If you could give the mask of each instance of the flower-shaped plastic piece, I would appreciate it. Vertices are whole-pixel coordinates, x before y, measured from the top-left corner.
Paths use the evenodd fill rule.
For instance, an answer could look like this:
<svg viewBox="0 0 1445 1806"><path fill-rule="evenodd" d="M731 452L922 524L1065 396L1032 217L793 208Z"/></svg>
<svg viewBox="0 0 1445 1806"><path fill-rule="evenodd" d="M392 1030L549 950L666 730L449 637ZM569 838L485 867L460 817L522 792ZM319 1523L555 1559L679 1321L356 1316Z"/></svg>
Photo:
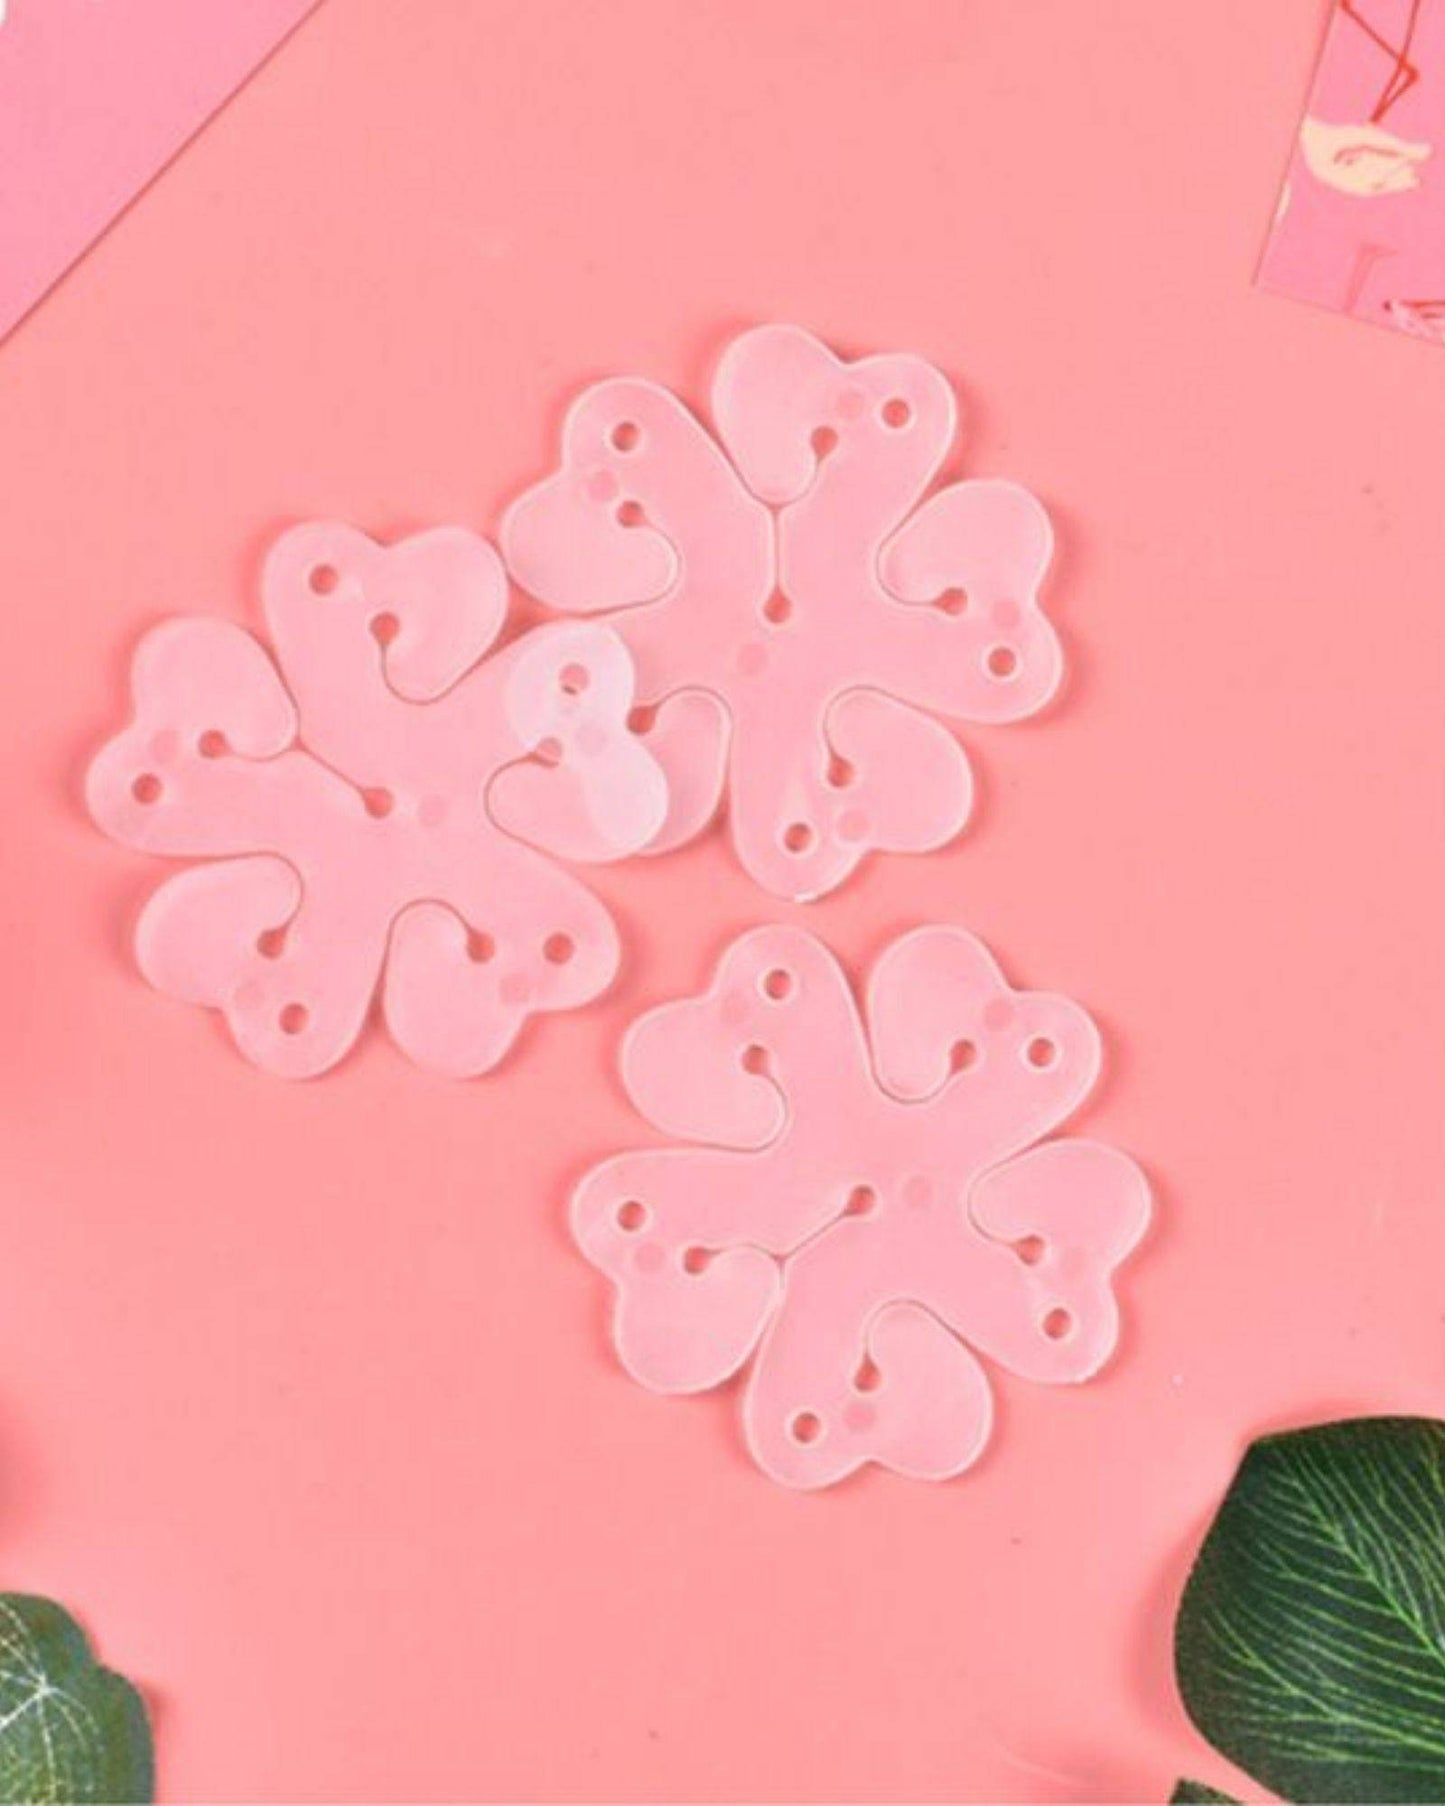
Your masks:
<svg viewBox="0 0 1445 1806"><path fill-rule="evenodd" d="M635 851L655 833L666 811L665 778L641 742L625 730L634 685L628 653L604 625L570 621L533 630L484 660L508 609L505 577L494 549L467 531L444 527L384 548L345 524L309 523L284 534L265 563L262 597L278 663L241 627L204 617L174 617L144 636L133 663L134 720L93 761L86 788L93 818L112 837L150 852L208 859L168 880L150 899L137 928L138 961L150 982L169 995L221 1008L241 1049L256 1063L283 1076L311 1076L334 1064L356 1041L378 989L391 1036L418 1064L455 1077L486 1071L502 1057L529 1013L578 1007L607 987L619 962L616 930L598 899L549 857L602 861Z"/></svg>
<svg viewBox="0 0 1445 1806"><path fill-rule="evenodd" d="M1041 1383L1090 1378L1113 1351L1118 1327L1111 1273L1143 1234L1150 1206L1144 1176L1122 1152L1083 1138L1042 1141L1087 1095L1099 1070L1099 1036L1085 1012L1064 997L1010 990L983 944L959 928L929 927L905 935L886 949L867 983L866 1032L843 971L816 937L789 927L748 932L729 948L706 995L660 1007L637 1021L624 1043L624 1081L639 1110L666 1134L707 1145L634 1151L607 1160L584 1178L573 1200L573 1229L586 1256L614 1282L614 1342L629 1373L658 1392L690 1392L721 1384L758 1349L744 1404L746 1435L756 1461L775 1479L803 1488L830 1485L869 1460L921 1479L953 1476L975 1461L991 1433L991 1393L977 1354Z"/></svg>
<svg viewBox="0 0 1445 1806"><path fill-rule="evenodd" d="M610 379L582 393L566 417L560 470L517 499L502 522L502 547L514 578L534 595L567 612L611 611L636 660L641 708L634 719L670 775L670 813L650 851L677 845L708 823L727 785L732 836L740 860L761 886L801 900L834 889L870 848L916 852L941 845L962 829L971 808L971 774L961 747L932 714L979 722L1008 722L1039 710L1061 677L1061 647L1037 600L1053 544L1046 513L1028 491L996 479L953 483L925 497L953 440L957 410L949 383L933 366L910 354L843 362L801 329L767 325L735 339L720 363L712 399L720 447L672 394L642 379Z"/></svg>

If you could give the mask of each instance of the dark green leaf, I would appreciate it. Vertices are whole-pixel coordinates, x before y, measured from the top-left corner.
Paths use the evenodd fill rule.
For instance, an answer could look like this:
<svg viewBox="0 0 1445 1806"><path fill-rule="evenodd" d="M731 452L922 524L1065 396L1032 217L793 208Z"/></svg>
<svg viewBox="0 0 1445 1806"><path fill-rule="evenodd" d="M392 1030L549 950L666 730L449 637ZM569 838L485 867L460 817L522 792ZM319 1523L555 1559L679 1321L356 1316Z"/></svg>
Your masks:
<svg viewBox="0 0 1445 1806"><path fill-rule="evenodd" d="M1170 1797L1169 1806L1223 1806L1240 1806L1238 1802L1231 1796L1218 1791L1202 1783L1185 1778L1178 1780Z"/></svg>
<svg viewBox="0 0 1445 1806"><path fill-rule="evenodd" d="M96 1664L79 1627L63 1610L48 1600L19 1594L0 1594L0 1801L77 1806L92 1802L149 1802L153 1795L153 1758L147 1715L139 1695L123 1678Z"/></svg>
<svg viewBox="0 0 1445 1806"><path fill-rule="evenodd" d="M1445 1425L1428 1419L1380 1418L1330 1424L1261 1440L1247 1452L1187 1583L1176 1629L1176 1669L1185 1704L1199 1729L1219 1750L1276 1793L1300 1802L1445 1802Z"/></svg>

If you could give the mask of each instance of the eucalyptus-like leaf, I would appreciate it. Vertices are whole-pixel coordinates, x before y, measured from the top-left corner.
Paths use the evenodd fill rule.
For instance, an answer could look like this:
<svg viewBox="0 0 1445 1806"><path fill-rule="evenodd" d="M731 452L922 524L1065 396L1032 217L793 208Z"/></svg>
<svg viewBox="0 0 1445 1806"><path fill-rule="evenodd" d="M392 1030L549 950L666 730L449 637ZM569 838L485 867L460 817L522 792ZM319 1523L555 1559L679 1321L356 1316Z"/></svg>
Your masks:
<svg viewBox="0 0 1445 1806"><path fill-rule="evenodd" d="M1445 1802L1445 1424L1426 1419L1378 1418L1333 1423L1264 1439L1249 1448L1188 1579L1176 1627L1176 1670L1183 1699L1196 1725L1215 1747L1273 1791L1298 1802Z"/></svg>
<svg viewBox="0 0 1445 1806"><path fill-rule="evenodd" d="M45 1806L86 1806L93 1802L150 1802L154 1785L152 1744L146 1711L138 1693L126 1680L96 1663L82 1631L65 1611L45 1598L0 1593L0 1801Z"/></svg>

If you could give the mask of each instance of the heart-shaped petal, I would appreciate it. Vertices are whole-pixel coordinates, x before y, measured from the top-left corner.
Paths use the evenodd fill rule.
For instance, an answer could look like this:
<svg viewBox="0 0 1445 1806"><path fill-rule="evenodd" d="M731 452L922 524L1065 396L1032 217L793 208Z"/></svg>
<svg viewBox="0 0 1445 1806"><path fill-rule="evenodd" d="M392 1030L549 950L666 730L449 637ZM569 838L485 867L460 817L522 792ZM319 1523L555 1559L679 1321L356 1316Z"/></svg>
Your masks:
<svg viewBox="0 0 1445 1806"><path fill-rule="evenodd" d="M905 1300L879 1309L868 1329L866 1343L871 1383L866 1391L850 1381L841 1386L831 1373L822 1387L809 1362L798 1363L780 1348L781 1318L765 1339L745 1405L745 1424L750 1448L761 1468L786 1485L808 1488L832 1484L870 1460L909 1478L936 1480L952 1477L972 1465L987 1444L992 1428L992 1400L988 1383L975 1356L928 1311Z"/></svg>
<svg viewBox="0 0 1445 1806"><path fill-rule="evenodd" d="M962 831L971 809L972 781L966 756L947 729L910 705L871 690L853 690L837 698L828 712L826 727L834 755L846 765L850 776L834 802L833 833L847 842L895 852L923 852L944 845Z"/></svg>
<svg viewBox="0 0 1445 1806"><path fill-rule="evenodd" d="M277 857L261 855L205 864L175 875L152 895L138 924L137 951L142 973L155 988L181 1001L220 1007L254 972L270 936L281 935L301 904L301 883L293 867Z"/></svg>
<svg viewBox="0 0 1445 1806"><path fill-rule="evenodd" d="M635 1021L624 1042L622 1065L626 1087L638 1109L663 1131L727 1148L756 1149L773 1141L786 1125L788 1085L805 1073L844 1085L865 1056L847 980L827 949L804 931L772 926L752 931L730 945L706 993L664 1005Z"/></svg>
<svg viewBox="0 0 1445 1806"><path fill-rule="evenodd" d="M659 1392L684 1393L710 1389L733 1375L750 1354L776 1306L781 1287L776 1262L758 1250L739 1248L718 1252L696 1271L687 1271L676 1259L655 1261L657 1246L643 1241L634 1252L631 1268L618 1276L613 1336L622 1365L641 1383Z"/></svg>
<svg viewBox="0 0 1445 1806"><path fill-rule="evenodd" d="M568 623L537 630L520 643L505 672L503 703L518 744L534 750L532 759L500 770L488 789L487 806L494 820L508 832L566 858L590 862L624 857L643 848L661 828L668 808L667 780L644 742L627 730L633 691L631 662L622 641L606 628Z"/></svg>
<svg viewBox="0 0 1445 1806"><path fill-rule="evenodd" d="M629 1031L623 1046L623 1075L629 1094L645 1116L665 1132L702 1137L720 1147L744 1149L762 1147L779 1135L787 1116L783 1096L760 1064L756 1068L743 1057L752 1043L744 1041L740 1055L738 1035L726 1018L728 988L724 986L699 999L666 1004L640 1018Z"/></svg>
<svg viewBox="0 0 1445 1806"><path fill-rule="evenodd" d="M778 1264L758 1249L743 1247L714 1252L706 1246L710 1217L749 1183L747 1157L712 1153L695 1159L663 1151L621 1157L592 1170L573 1197L573 1232L585 1256L612 1279L617 1291L613 1331L623 1364L641 1383L661 1392L689 1392L713 1387L730 1376L753 1349L780 1292Z"/></svg>
<svg viewBox="0 0 1445 1806"><path fill-rule="evenodd" d="M136 928L137 957L143 973L156 988L185 1001L220 1007L239 1046L259 1066L285 1077L311 1077L334 1065L354 1044L369 1009L381 956L380 930L338 937L317 926L327 912L310 907L294 869L276 857L261 855L193 867L168 880L151 897Z"/></svg>
<svg viewBox="0 0 1445 1806"><path fill-rule="evenodd" d="M197 617L176 617L149 631L136 650L132 674L134 714L131 724L102 748L86 773L86 799L92 817L103 830L126 843L145 847L167 838L167 823L153 805L164 795L183 787L214 745L255 760L275 756L291 744L296 732L295 711L268 655L252 637L230 623Z"/></svg>
<svg viewBox="0 0 1445 1806"><path fill-rule="evenodd" d="M803 902L832 891L871 849L920 853L948 842L964 827L971 806L972 782L966 757L947 729L913 707L872 690L850 690L832 702L825 719L827 745L798 740L785 713L766 718L747 712L734 738L731 766L731 831L740 860L753 878L773 893Z"/></svg>
<svg viewBox="0 0 1445 1806"><path fill-rule="evenodd" d="M884 1087L902 1099L923 1100L950 1086L949 1104L969 1126L971 1145L988 1145L995 1160L1047 1132L1086 1096L1097 1079L1101 1056L1099 1033L1086 1012L1070 999L1055 994L1013 990L984 945L962 929L940 926L915 930L893 942L875 966L867 988L867 1015L877 1074ZM985 1142L997 1122L997 1143Z"/></svg>
<svg viewBox="0 0 1445 1806"><path fill-rule="evenodd" d="M1054 534L1046 512L1031 493L1006 481L990 480L954 484L926 500L883 547L877 562L885 587L903 601L924 606L898 610L890 624L896 670L906 671L911 695L929 707L965 720L1005 723L1035 714L1054 694L1063 674L1063 652L1058 636L1039 605L1038 592L1052 555Z"/></svg>
<svg viewBox="0 0 1445 1806"><path fill-rule="evenodd" d="M408 702L426 702L444 694L486 651L500 630L507 604L506 578L496 552L485 540L461 527L437 527L385 547L346 523L319 521L300 524L279 538L269 553L263 573L263 593L268 621L287 673L306 671L327 682L357 660L379 662L391 687Z"/></svg>
<svg viewBox="0 0 1445 1806"><path fill-rule="evenodd" d="M648 473L665 472L670 458L687 462L691 444L699 435L697 424L667 392L642 381L612 380L587 389L573 404L564 423L561 468L516 501L503 518L500 538L509 569L524 588L558 608L583 614L661 598L675 583L680 565L672 545L639 498L639 488L650 488Z"/></svg>
<svg viewBox="0 0 1445 1806"><path fill-rule="evenodd" d="M1149 1186L1138 1166L1114 1147L1076 1137L1038 1146L981 1176L968 1202L971 1219L985 1233L1030 1255L1020 1274L1030 1296L1027 1310L993 1314L972 1307L968 1331L972 1341L1010 1370L1040 1382L1078 1381L1091 1377L1110 1358L1118 1336L1118 1311L1110 1276L1141 1239L1150 1215Z"/></svg>
<svg viewBox="0 0 1445 1806"><path fill-rule="evenodd" d="M906 354L888 354L846 363L800 327L773 324L752 329L732 341L720 362L713 389L713 409L720 436L754 494L775 507L795 502L813 486L825 458L900 446L905 432L928 443L927 464L939 456L953 434L955 413L951 389L941 375L922 359Z"/></svg>

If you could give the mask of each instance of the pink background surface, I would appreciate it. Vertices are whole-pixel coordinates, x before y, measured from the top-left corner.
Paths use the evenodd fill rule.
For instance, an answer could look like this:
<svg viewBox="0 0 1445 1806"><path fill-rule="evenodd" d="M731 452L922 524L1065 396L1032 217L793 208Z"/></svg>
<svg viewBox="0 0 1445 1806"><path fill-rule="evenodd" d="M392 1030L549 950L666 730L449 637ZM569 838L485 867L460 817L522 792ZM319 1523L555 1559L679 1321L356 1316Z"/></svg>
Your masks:
<svg viewBox="0 0 1445 1806"><path fill-rule="evenodd" d="M0 330L7 331L271 49L315 5L315 0L106 0L10 0L0 37Z"/></svg>
<svg viewBox="0 0 1445 1806"><path fill-rule="evenodd" d="M0 1537L4 1583L63 1597L155 1701L169 1799L1162 1799L1179 1768L1229 1781L1184 1721L1169 1679L1169 1620L1190 1552L1246 1438L1263 1428L1351 1408L1445 1412L1442 1144L1440 429L1445 365L1425 347L1257 294L1249 281L1318 43L1318 0L1197 6L724 0L326 5L0 352L0 559L8 626L0 720L7 803L0 1072ZM879 862L824 905L776 909L737 872L721 840L600 878L627 934L627 972L603 1006L538 1026L503 1073L472 1085L426 1079L375 1035L330 1079L290 1086L248 1068L213 1019L149 993L127 954L129 922L164 867L108 845L81 816L79 773L119 716L128 651L161 612L202 607L254 624L257 555L283 522L325 511L386 534L449 518L493 528L505 500L546 466L569 391L600 372L639 370L697 396L728 333L759 318L799 319L847 351L908 347L939 360L965 394L967 468L1028 481L1056 512L1063 556L1049 595L1073 663L1067 693L1038 723L974 735L984 795L973 833L942 857ZM868 1475L825 1496L794 1496L759 1477L740 1449L733 1398L661 1402L628 1383L605 1352L603 1289L565 1239L568 1183L636 1130L611 1066L619 1032L641 1005L696 987L727 937L775 914L818 927L857 965L919 920L963 920L995 946L1012 978L1077 995L1106 1026L1111 1076L1079 1124L1145 1161L1158 1192L1159 1228L1124 1282L1128 1333L1115 1368L1077 1393L999 1381L1001 1432L972 1477L934 1488Z"/></svg>

